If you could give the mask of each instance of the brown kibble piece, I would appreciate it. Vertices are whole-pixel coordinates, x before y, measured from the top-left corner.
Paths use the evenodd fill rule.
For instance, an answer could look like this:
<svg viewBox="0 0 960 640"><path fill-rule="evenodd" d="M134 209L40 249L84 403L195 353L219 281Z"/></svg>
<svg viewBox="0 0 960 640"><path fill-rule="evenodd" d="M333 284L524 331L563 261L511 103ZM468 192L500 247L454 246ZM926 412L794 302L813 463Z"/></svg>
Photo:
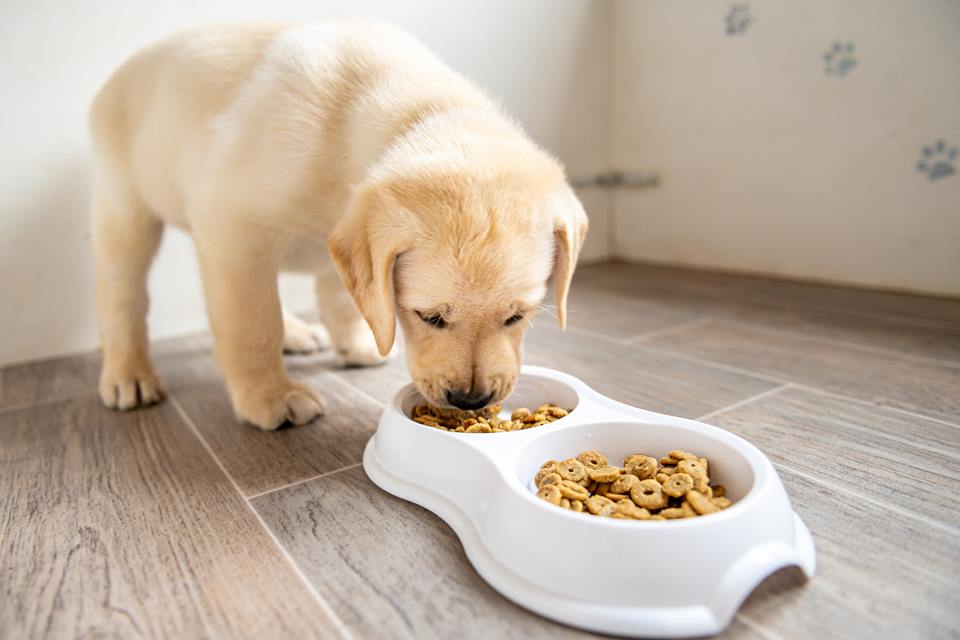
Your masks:
<svg viewBox="0 0 960 640"><path fill-rule="evenodd" d="M655 459L649 456L640 454L636 454L627 457L624 461L625 472L633 475L642 480L653 478L657 471L657 463Z"/></svg>
<svg viewBox="0 0 960 640"><path fill-rule="evenodd" d="M707 478L707 474L705 466L698 459L688 459L680 461L677 465L677 472L685 473L694 478Z"/></svg>
<svg viewBox="0 0 960 640"><path fill-rule="evenodd" d="M583 512L585 507L584 506L584 502L580 500L571 500L571 509L577 512Z"/></svg>
<svg viewBox="0 0 960 640"><path fill-rule="evenodd" d="M682 508L667 508L661 510L658 515L662 516L666 519L677 519L686 517Z"/></svg>
<svg viewBox="0 0 960 640"><path fill-rule="evenodd" d="M731 505L732 503L728 498L724 497L714 497L710 499L711 503L721 509L725 509Z"/></svg>
<svg viewBox="0 0 960 640"><path fill-rule="evenodd" d="M629 499L625 499L616 503L616 513L625 516L629 518L638 520L645 519L649 519L651 513L646 509L638 507Z"/></svg>
<svg viewBox="0 0 960 640"><path fill-rule="evenodd" d="M653 479L642 480L631 489L630 494L631 499L639 506L652 511L666 507L668 502L667 496L664 495L662 485Z"/></svg>
<svg viewBox="0 0 960 640"><path fill-rule="evenodd" d="M688 491L686 498L687 501L697 514L704 515L721 510L710 501L711 500L696 490Z"/></svg>
<svg viewBox="0 0 960 640"><path fill-rule="evenodd" d="M725 497L725 489L724 485L715 485L711 487L713 492L713 496L716 498Z"/></svg>
<svg viewBox="0 0 960 640"><path fill-rule="evenodd" d="M559 505L560 507L569 509L571 505L571 504L570 500L564 497L563 499L562 497Z"/></svg>
<svg viewBox="0 0 960 640"><path fill-rule="evenodd" d="M616 513L616 503L612 502L607 503L609 504L604 505L596 515L603 517L613 517Z"/></svg>
<svg viewBox="0 0 960 640"><path fill-rule="evenodd" d="M609 492L627 494L633 486L634 486L641 481L636 476L631 474L622 474L609 487Z"/></svg>
<svg viewBox="0 0 960 640"><path fill-rule="evenodd" d="M601 483L612 483L620 476L621 471L618 467L604 466L598 468L588 469L587 472L591 480Z"/></svg>
<svg viewBox="0 0 960 640"><path fill-rule="evenodd" d="M597 495L589 497L585 502L585 506L590 513L595 515L599 514L602 508L607 505L613 505L613 502L605 497Z"/></svg>
<svg viewBox="0 0 960 640"><path fill-rule="evenodd" d="M562 480L561 476L557 473L553 472L555 473L550 473L543 477L539 483L537 484L538 488L548 485L553 484L559 485Z"/></svg>
<svg viewBox="0 0 960 640"><path fill-rule="evenodd" d="M686 493L694 488L694 482L692 477L685 473L679 472L667 478L667 482L663 483L663 493L669 496L678 498L686 495Z"/></svg>
<svg viewBox="0 0 960 640"><path fill-rule="evenodd" d="M558 473L559 469L555 464L550 464L549 466L545 465L538 471L534 478L536 487L539 487L543 479L548 475L552 473Z"/></svg>
<svg viewBox="0 0 960 640"><path fill-rule="evenodd" d="M589 493L586 488L573 481L567 480L563 480L557 485L559 488L563 497L569 499L585 500L589 497Z"/></svg>
<svg viewBox="0 0 960 640"><path fill-rule="evenodd" d="M531 415L530 409L523 407L514 410L511 414L511 420L516 421L521 420L525 417Z"/></svg>
<svg viewBox="0 0 960 640"><path fill-rule="evenodd" d="M555 505L559 505L563 496L562 495L558 485L548 485L539 489L537 496Z"/></svg>
<svg viewBox="0 0 960 640"><path fill-rule="evenodd" d="M586 477L586 468L577 460L572 458L562 462L558 466L559 473L563 479L578 482Z"/></svg>
<svg viewBox="0 0 960 640"><path fill-rule="evenodd" d="M587 468L590 469L595 469L608 466L608 458L604 455L595 451L586 451L577 456L577 460Z"/></svg>
<svg viewBox="0 0 960 640"><path fill-rule="evenodd" d="M689 459L698 459L698 456L681 450L672 450L668 453L668 457L674 459L672 460L679 461Z"/></svg>

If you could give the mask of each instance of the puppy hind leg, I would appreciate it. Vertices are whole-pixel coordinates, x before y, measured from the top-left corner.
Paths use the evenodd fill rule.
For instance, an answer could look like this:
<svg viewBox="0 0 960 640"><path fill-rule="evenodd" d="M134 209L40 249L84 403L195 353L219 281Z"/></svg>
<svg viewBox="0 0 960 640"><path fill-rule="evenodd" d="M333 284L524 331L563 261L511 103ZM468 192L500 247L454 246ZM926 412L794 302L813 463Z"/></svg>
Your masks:
<svg viewBox="0 0 960 640"><path fill-rule="evenodd" d="M325 326L319 323L309 323L301 319L283 307L283 353L306 354L328 349L331 345L331 338Z"/></svg>
<svg viewBox="0 0 960 640"><path fill-rule="evenodd" d="M164 223L152 214L123 184L114 180L105 180L103 175L94 188L92 219L92 239L95 268L95 300L103 353L103 360L98 390L102 401L109 408L125 410L153 404L161 399L162 391L149 354L146 318L149 305L147 275L161 240Z"/></svg>
<svg viewBox="0 0 960 640"><path fill-rule="evenodd" d="M331 267L316 274L315 283L318 313L328 330L337 355L337 361L342 366L370 366L384 364L387 359L379 354L375 339L367 323L342 283L335 269Z"/></svg>

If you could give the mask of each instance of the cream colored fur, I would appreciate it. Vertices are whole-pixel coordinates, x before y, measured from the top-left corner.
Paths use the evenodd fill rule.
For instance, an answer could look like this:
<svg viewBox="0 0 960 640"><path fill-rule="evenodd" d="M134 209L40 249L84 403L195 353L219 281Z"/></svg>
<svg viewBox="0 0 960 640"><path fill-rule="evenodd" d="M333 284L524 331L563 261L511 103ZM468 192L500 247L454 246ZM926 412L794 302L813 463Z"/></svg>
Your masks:
<svg viewBox="0 0 960 640"><path fill-rule="evenodd" d="M106 406L125 409L156 402L162 393L148 353L146 276L166 222L189 231L197 248L217 358L238 416L263 429L307 422L324 410L317 391L287 378L282 350L304 351L332 344L345 364L376 364L392 350L397 319L405 332L407 357L414 381L429 401L447 405L450 391L500 400L512 390L521 360L521 338L553 272L559 319L563 324L566 294L587 225L582 208L565 181L561 165L538 148L475 87L441 63L413 38L391 27L360 24L280 25L259 24L206 27L183 32L139 52L114 74L96 98L90 113L96 170L93 204L93 238L97 277L96 296L104 353L100 392ZM281 270L315 274L319 316L326 328L309 326L281 310L276 279ZM439 314L449 325L440 329L421 320ZM525 318L506 327L506 321L519 312Z"/></svg>

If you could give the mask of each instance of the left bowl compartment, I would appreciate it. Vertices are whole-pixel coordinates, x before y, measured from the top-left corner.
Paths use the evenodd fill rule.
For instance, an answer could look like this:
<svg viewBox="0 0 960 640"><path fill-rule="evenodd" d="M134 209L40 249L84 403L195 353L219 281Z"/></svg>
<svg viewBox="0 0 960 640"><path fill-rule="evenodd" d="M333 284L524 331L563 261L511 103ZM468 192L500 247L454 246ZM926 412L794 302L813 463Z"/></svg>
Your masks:
<svg viewBox="0 0 960 640"><path fill-rule="evenodd" d="M369 478L389 492L427 507L453 526L453 522L427 502L437 503L439 508L461 520L466 513L484 509L494 483L505 483L504 472L494 461L509 456L537 433L560 427L577 418L577 407L583 403L575 381L566 382L562 374L555 375L525 367L505 407L514 408L525 406L532 409L544 403L552 403L572 410L569 415L549 424L525 430L500 433L459 433L444 431L417 423L409 417L413 407L424 401L411 383L401 389L385 409L375 435L368 444L364 456L364 466Z"/></svg>

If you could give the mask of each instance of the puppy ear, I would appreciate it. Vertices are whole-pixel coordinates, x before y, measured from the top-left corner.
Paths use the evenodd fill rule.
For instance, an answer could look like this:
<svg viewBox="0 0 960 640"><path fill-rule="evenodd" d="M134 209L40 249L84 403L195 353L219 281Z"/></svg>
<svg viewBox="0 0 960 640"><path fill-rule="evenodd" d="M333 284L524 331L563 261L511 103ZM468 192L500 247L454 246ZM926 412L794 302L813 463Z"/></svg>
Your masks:
<svg viewBox="0 0 960 640"><path fill-rule="evenodd" d="M404 213L402 209L372 187L356 195L347 213L328 238L328 248L342 281L373 332L380 355L386 356L394 344L396 328L396 314L393 273L397 256L408 248L407 238L409 227L398 220Z"/></svg>
<svg viewBox="0 0 960 640"><path fill-rule="evenodd" d="M558 322L563 330L566 325L566 305L569 288L576 266L580 251L588 229L588 220L582 205L569 186L564 185L554 199L551 212L554 226L555 252L553 276L555 291L555 300Z"/></svg>

